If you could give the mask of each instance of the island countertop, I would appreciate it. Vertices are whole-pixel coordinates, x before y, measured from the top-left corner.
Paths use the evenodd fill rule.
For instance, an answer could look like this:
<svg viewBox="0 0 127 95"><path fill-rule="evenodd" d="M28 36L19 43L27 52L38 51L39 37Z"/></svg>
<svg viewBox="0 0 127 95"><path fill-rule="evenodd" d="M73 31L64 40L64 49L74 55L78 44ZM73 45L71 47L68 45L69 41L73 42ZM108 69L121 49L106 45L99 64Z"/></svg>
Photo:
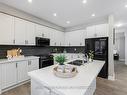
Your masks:
<svg viewBox="0 0 127 95"><path fill-rule="evenodd" d="M102 68L104 64L104 61L102 61L94 60L94 61L90 63L86 63L86 64L81 66L77 66L78 73L75 77L71 78L62 78L56 77L53 73L53 68L57 65L55 65L41 69L34 71L28 73L28 74L31 78L31 79L35 80L40 84L44 85L44 86L48 87L59 95L87 95L85 94L91 85L91 84L96 78L98 74Z"/></svg>

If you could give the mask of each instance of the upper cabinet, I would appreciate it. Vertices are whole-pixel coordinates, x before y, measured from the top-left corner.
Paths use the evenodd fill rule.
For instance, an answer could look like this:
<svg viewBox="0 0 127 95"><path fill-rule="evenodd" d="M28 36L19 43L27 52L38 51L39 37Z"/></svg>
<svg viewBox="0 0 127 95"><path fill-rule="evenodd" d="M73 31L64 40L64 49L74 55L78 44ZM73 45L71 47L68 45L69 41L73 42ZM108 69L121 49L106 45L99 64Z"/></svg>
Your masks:
<svg viewBox="0 0 127 95"><path fill-rule="evenodd" d="M87 38L91 38L100 37L108 37L108 33L109 27L108 29L108 24L100 24L98 25L90 26L86 28L87 34L86 33Z"/></svg>
<svg viewBox="0 0 127 95"><path fill-rule="evenodd" d="M15 29L14 27L15 31L15 44L18 45L25 45L26 41L25 39L26 33L26 24L25 20L19 19L20 18L15 18Z"/></svg>
<svg viewBox="0 0 127 95"><path fill-rule="evenodd" d="M50 35L49 28L38 24L36 24L36 35L35 33L36 37L51 38L50 37Z"/></svg>
<svg viewBox="0 0 127 95"><path fill-rule="evenodd" d="M31 22L27 21L26 22L26 32L25 36L26 34L25 39L27 41L25 41L27 45L35 45L35 24Z"/></svg>
<svg viewBox="0 0 127 95"><path fill-rule="evenodd" d="M66 32L65 35L65 45L68 46L84 46L85 44L86 30L76 30L78 31Z"/></svg>
<svg viewBox="0 0 127 95"><path fill-rule="evenodd" d="M0 14L0 44L3 45L12 45L14 41L14 17L1 13Z"/></svg>
<svg viewBox="0 0 127 95"><path fill-rule="evenodd" d="M85 29L87 30L78 30L70 32L62 32L58 30L54 29L41 25L33 23L29 21L24 20L19 18L14 17L6 14L0 13L0 33L1 31L0 38L0 45L35 45L35 37L39 37L48 38L50 39L50 46L84 46L85 44L85 38L105 37L109 37L108 36L109 27L108 24L102 24L90 26Z"/></svg>
<svg viewBox="0 0 127 95"><path fill-rule="evenodd" d="M23 20L24 19L15 18L15 29L14 27L15 31L15 44L18 45L35 45L35 24L31 22Z"/></svg>
<svg viewBox="0 0 127 95"><path fill-rule="evenodd" d="M59 31L54 29L50 29L51 37L50 35L51 39L50 42L50 46L64 46L64 32Z"/></svg>

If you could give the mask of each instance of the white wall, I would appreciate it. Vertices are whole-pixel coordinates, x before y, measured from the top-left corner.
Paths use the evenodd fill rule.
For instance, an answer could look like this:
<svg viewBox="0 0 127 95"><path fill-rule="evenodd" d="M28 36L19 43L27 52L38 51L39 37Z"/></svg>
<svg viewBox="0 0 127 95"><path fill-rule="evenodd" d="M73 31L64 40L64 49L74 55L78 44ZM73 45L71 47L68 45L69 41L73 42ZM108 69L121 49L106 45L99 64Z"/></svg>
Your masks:
<svg viewBox="0 0 127 95"><path fill-rule="evenodd" d="M127 66L127 32L125 32L125 63Z"/></svg>
<svg viewBox="0 0 127 95"><path fill-rule="evenodd" d="M125 36L124 32L120 32L116 33L116 36L114 49L117 50L117 51L119 55L119 60L124 61L125 61ZM118 31L120 30L116 30L116 32Z"/></svg>

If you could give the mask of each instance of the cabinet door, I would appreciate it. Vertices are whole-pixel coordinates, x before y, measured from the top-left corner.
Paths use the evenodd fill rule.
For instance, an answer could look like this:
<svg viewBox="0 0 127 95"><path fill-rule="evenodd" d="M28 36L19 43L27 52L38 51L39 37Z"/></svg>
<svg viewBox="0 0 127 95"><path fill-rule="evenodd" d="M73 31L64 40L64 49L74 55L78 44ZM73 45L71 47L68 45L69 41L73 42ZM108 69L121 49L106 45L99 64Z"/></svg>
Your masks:
<svg viewBox="0 0 127 95"><path fill-rule="evenodd" d="M72 40L71 33L72 32L66 32L65 35L65 46L71 46L72 45L71 40L72 42L71 38Z"/></svg>
<svg viewBox="0 0 127 95"><path fill-rule="evenodd" d="M39 59L32 59L34 60L29 60L28 63L28 72L39 69Z"/></svg>
<svg viewBox="0 0 127 95"><path fill-rule="evenodd" d="M26 21L26 44L29 45L35 45L35 24L31 22Z"/></svg>
<svg viewBox="0 0 127 95"><path fill-rule="evenodd" d="M58 31L57 34L57 42L58 46L64 46L64 32Z"/></svg>
<svg viewBox="0 0 127 95"><path fill-rule="evenodd" d="M20 61L22 62L17 62L18 74L17 73L18 77L18 83L28 80L28 73L27 75L28 71L28 61Z"/></svg>
<svg viewBox="0 0 127 95"><path fill-rule="evenodd" d="M86 37L88 38L92 38L96 37L95 26L89 26L88 28L87 26L86 32L87 30Z"/></svg>
<svg viewBox="0 0 127 95"><path fill-rule="evenodd" d="M26 25L25 20L19 19L20 18L15 18L15 44L18 45L25 45L26 29Z"/></svg>
<svg viewBox="0 0 127 95"><path fill-rule="evenodd" d="M108 31L109 27L108 29L108 24L102 24L94 26L96 27L96 31L97 37L108 37Z"/></svg>
<svg viewBox="0 0 127 95"><path fill-rule="evenodd" d="M0 14L0 44L5 45L12 45L14 40L14 18L11 16L1 13Z"/></svg>
<svg viewBox="0 0 127 95"><path fill-rule="evenodd" d="M66 46L84 46L85 44L85 38L86 34L85 36L86 31L84 30L76 30L78 31L74 31L65 33L65 40Z"/></svg>
<svg viewBox="0 0 127 95"><path fill-rule="evenodd" d="M3 89L16 84L17 82L17 72L16 63L6 63L2 64L2 68L1 66L2 70L2 89Z"/></svg>
<svg viewBox="0 0 127 95"><path fill-rule="evenodd" d="M50 35L49 28L41 25L36 24L36 35L37 37L50 38Z"/></svg>

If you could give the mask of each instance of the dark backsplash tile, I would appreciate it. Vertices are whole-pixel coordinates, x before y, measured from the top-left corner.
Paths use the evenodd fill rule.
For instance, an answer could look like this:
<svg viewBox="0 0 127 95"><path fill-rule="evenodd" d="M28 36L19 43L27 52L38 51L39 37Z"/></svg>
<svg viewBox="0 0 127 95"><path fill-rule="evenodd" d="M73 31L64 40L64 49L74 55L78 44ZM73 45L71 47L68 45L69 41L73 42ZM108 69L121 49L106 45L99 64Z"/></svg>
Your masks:
<svg viewBox="0 0 127 95"><path fill-rule="evenodd" d="M21 46L7 45L0 45L0 58L6 58L7 50L19 48L23 49L22 50L22 54L26 56L30 56L44 54L58 53L62 53L65 49L67 52L68 53L84 53L85 49L85 47L49 47L51 46L47 47L43 47L29 46Z"/></svg>

